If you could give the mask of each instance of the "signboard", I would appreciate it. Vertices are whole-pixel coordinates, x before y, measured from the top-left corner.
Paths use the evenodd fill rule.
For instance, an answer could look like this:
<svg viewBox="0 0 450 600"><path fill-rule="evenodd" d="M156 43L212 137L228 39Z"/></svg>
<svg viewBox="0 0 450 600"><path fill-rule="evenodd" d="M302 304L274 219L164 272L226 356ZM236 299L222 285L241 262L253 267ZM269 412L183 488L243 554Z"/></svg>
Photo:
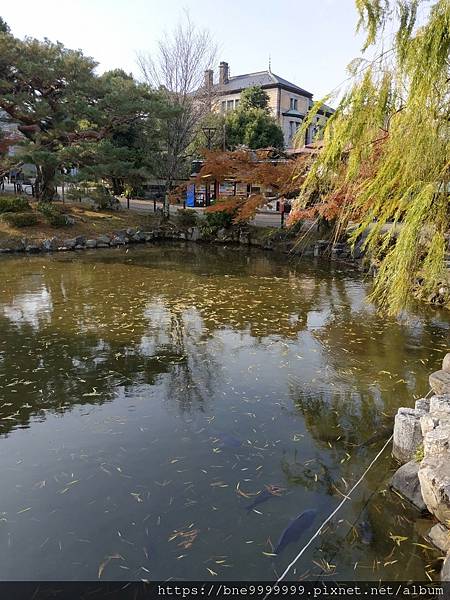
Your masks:
<svg viewBox="0 0 450 600"><path fill-rule="evenodd" d="M195 207L195 185L191 184L187 189L186 206L191 207Z"/></svg>

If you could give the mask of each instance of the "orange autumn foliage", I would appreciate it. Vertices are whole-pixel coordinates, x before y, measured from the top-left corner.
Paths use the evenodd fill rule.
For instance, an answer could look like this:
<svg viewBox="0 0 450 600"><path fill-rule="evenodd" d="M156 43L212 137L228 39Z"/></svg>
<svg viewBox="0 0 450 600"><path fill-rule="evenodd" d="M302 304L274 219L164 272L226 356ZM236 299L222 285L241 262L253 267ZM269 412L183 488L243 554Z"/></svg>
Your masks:
<svg viewBox="0 0 450 600"><path fill-rule="evenodd" d="M293 198L298 194L301 187L310 157L306 156L291 158L279 153L272 148L258 150L239 150L226 152L212 151L206 151L202 166L199 173L193 178L178 188L172 195L171 200L179 201L184 195L188 186L192 184L213 186L216 182L220 184L226 181L233 181L239 184L256 186L267 192L267 196L262 193L255 193L248 195L224 196L217 198L214 204L205 209L209 212L223 211L233 214L235 222L247 221L253 218L258 210L269 202L282 198Z"/></svg>

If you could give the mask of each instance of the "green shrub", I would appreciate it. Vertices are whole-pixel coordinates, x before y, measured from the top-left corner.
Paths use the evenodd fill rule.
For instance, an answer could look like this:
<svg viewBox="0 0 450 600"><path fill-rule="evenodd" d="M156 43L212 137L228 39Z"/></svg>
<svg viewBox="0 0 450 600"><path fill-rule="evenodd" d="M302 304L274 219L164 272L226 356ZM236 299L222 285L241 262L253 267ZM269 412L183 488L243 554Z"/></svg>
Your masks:
<svg viewBox="0 0 450 600"><path fill-rule="evenodd" d="M53 204L46 202L40 202L37 208L40 213L44 216L49 224L53 227L64 227L73 224L71 220L68 216L63 213L61 208Z"/></svg>
<svg viewBox="0 0 450 600"><path fill-rule="evenodd" d="M206 227L217 230L224 228L226 229L231 227L233 219L233 215L228 212L222 211L215 212L209 212L205 213Z"/></svg>
<svg viewBox="0 0 450 600"><path fill-rule="evenodd" d="M198 216L195 210L189 209L179 209L177 212L179 226L187 228L194 227L197 225L198 220Z"/></svg>
<svg viewBox="0 0 450 600"><path fill-rule="evenodd" d="M31 207L27 199L22 197L0 197L0 213L22 213L31 210Z"/></svg>
<svg viewBox="0 0 450 600"><path fill-rule="evenodd" d="M25 212L21 213L17 212L11 212L3 214L3 220L7 222L11 226L19 228L36 225L38 221L37 215L33 212Z"/></svg>

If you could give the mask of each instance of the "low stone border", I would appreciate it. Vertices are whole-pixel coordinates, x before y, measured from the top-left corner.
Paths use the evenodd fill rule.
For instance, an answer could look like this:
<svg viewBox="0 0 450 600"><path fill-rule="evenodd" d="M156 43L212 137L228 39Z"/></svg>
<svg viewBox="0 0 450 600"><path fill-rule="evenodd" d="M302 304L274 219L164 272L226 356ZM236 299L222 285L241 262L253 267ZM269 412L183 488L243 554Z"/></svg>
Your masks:
<svg viewBox="0 0 450 600"><path fill-rule="evenodd" d="M130 228L90 238L83 236L62 239L55 237L46 239L39 243L29 241L25 238L15 241L8 246L0 248L0 254L23 253L33 254L53 252L115 247L161 240L188 241L192 242L230 244L259 247L265 250L277 250L281 252L312 257L318 257L326 255L333 260L353 262L357 257L352 255L349 247L342 243L336 243L331 246L327 240L320 240L308 247L296 252L291 240L273 242L270 238L263 241L251 235L250 230L238 228L229 230L222 229L217 232L216 237L203 235L199 227L192 227L185 230L172 230L160 228L148 231L143 231L138 228Z"/></svg>
<svg viewBox="0 0 450 600"><path fill-rule="evenodd" d="M414 408L399 408L395 421L393 439L393 454L403 464L392 477L391 485L420 510L427 510L440 522L431 528L426 538L447 555L441 573L441 580L450 581L450 408L450 352L444 358L441 370L429 375L430 386L434 394L429 398L417 400Z"/></svg>

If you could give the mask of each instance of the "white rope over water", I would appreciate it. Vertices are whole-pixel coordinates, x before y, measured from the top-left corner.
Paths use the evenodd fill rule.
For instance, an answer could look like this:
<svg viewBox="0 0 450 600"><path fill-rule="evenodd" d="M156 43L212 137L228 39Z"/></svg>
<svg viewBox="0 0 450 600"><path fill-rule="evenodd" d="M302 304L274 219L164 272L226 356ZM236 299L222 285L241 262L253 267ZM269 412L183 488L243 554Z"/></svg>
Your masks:
<svg viewBox="0 0 450 600"><path fill-rule="evenodd" d="M348 493L332 512L319 527L314 534L300 551L277 580L275 585L282 581L291 569L312 543L319 535L325 525L331 521L331 520L345 503L346 501L351 499L351 495L364 479L369 471L380 457L393 438L392 434L371 462L359 479L353 486ZM263 600L265 600L269 595L268 593Z"/></svg>
<svg viewBox="0 0 450 600"><path fill-rule="evenodd" d="M320 534L325 525L330 522L340 509L344 505L346 501L351 500L351 495L364 479L367 474L383 453L392 440L394 435L392 434L371 462L358 480L344 497L343 499L326 519L322 523L317 530L288 566L282 574L276 581L274 585L276 585L281 582L303 554L312 543ZM430 389L424 398L428 398L434 391ZM266 600L270 594L270 592L262 599Z"/></svg>

